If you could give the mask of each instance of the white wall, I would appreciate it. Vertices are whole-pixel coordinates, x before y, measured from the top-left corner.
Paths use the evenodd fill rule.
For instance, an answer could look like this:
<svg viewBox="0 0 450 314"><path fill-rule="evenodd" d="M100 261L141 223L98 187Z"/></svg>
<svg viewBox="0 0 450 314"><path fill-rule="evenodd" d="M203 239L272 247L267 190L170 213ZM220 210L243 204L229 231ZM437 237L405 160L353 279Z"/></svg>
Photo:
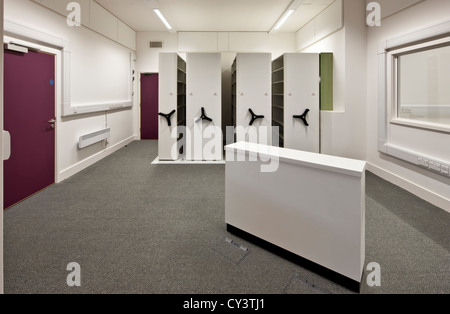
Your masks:
<svg viewBox="0 0 450 314"><path fill-rule="evenodd" d="M383 19L381 27L369 27L368 32L367 55L367 155L369 170L432 203L450 212L450 179L444 177L400 160L380 153L378 147L378 71L377 48L379 42L406 34L438 23L449 19L450 5L449 0L428 0L419 2L412 6L416 1L403 1L407 7L402 10L398 6L393 13ZM450 153L450 134L440 133L399 126L390 127L390 142L405 146L409 149L428 155L430 153L439 155L448 160ZM384 6L388 9L391 1L381 1L382 11Z"/></svg>
<svg viewBox="0 0 450 314"><path fill-rule="evenodd" d="M178 38L177 34L172 34L168 32L137 32L137 48L136 52L137 62L137 71L143 73L155 73L159 72L159 53L164 52L178 52ZM152 41L159 42L163 42L163 48L150 48L149 43Z"/></svg>
<svg viewBox="0 0 450 314"><path fill-rule="evenodd" d="M321 111L321 145L322 153L336 156L366 160L366 123L365 119L366 101L365 95L366 89L366 59L365 50L366 46L365 3L361 0L343 0L341 10L337 7L331 7L323 12L315 19L321 21L323 14L333 21L334 28L330 28L323 23L315 23L314 32L308 36L304 28L297 33L297 47L307 46L318 38L324 38L307 47L298 51L304 53L332 52L334 56L334 111ZM343 27L336 29L340 24L338 21L343 11L344 19Z"/></svg>
<svg viewBox="0 0 450 314"><path fill-rule="evenodd" d="M9 20L54 36L68 40L71 44L71 66L70 89L72 102L78 104L121 101L128 98L129 94L128 76L123 77L128 71L113 71L117 65L120 69L129 66L130 55L133 51L112 39L106 37L83 26L79 27L69 27L64 16L39 5L32 1L22 0L5 0L5 19ZM127 144L136 138L137 132L137 127L133 127L135 122L134 118L137 106L132 109L117 111L101 112L62 118L61 94L58 92L56 109L57 119L56 141L57 169L57 183L65 179ZM99 143L87 148L80 150L77 147L79 137L88 133L100 130L106 127L111 128L111 138L108 146Z"/></svg>
<svg viewBox="0 0 450 314"><path fill-rule="evenodd" d="M4 294L3 266L3 210L1 210L0 217L0 294ZM4 130L3 129L3 49L1 49L0 54L0 131ZM3 179L0 182L0 204L3 204ZM3 7L4 5L3 0L0 0L0 19L3 20ZM0 156L3 156L3 147L2 149L3 141L1 136L0 139ZM3 162L1 162L0 167L0 178L3 178ZM0 37L3 38L3 23L0 26Z"/></svg>
<svg viewBox="0 0 450 314"><path fill-rule="evenodd" d="M366 22L365 5L364 1L358 0L344 0L344 9L346 45L346 75L345 84L346 96L345 100L346 104L346 116L339 126L345 132L345 136L340 138L340 142L338 145L344 154L343 146L345 150L352 150L353 158L366 160L366 135L367 131L366 110L366 67L367 61L365 52L367 31L365 26Z"/></svg>
<svg viewBox="0 0 450 314"><path fill-rule="evenodd" d="M318 15L299 30L296 34L296 44L297 50L302 50L311 45L320 41L331 34L342 28L344 20L343 17L343 0L336 0Z"/></svg>
<svg viewBox="0 0 450 314"><path fill-rule="evenodd" d="M394 0L396 1L388 0L377 0L381 7L381 18L383 19L388 17L413 5L423 1L426 1L424 0ZM366 0L367 4L374 1L375 0Z"/></svg>
<svg viewBox="0 0 450 314"><path fill-rule="evenodd" d="M285 52L295 52L295 33L281 33L270 35L266 33L258 32L181 32L177 34L172 34L165 32L137 32L137 68L139 72L158 72L159 58L159 53L164 52L178 52L183 58L187 52L213 52L226 53L249 52L267 52L272 53L273 60ZM163 41L163 48L149 48L149 41Z"/></svg>
<svg viewBox="0 0 450 314"><path fill-rule="evenodd" d="M80 4L81 12L81 24L86 27L133 50L136 50L136 32L96 2L93 0L77 0L76 3ZM73 0L32 0L66 17L69 12L67 9L68 4L73 2Z"/></svg>

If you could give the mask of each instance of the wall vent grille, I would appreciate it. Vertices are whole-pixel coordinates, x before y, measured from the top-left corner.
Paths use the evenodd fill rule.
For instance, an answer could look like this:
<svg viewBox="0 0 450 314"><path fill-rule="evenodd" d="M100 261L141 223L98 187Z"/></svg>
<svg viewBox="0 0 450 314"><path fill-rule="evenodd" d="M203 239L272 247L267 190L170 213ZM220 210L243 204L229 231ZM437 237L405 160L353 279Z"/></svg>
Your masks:
<svg viewBox="0 0 450 314"><path fill-rule="evenodd" d="M152 48L163 48L163 42L153 42L153 41L149 43L149 47Z"/></svg>

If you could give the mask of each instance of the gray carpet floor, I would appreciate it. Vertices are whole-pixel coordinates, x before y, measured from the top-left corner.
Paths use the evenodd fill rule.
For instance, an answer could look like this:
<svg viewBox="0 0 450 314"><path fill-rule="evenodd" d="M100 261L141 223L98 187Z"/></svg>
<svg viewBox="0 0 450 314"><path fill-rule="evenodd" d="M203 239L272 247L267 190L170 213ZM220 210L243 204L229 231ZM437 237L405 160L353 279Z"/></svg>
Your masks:
<svg viewBox="0 0 450 314"><path fill-rule="evenodd" d="M60 184L55 185L7 210L4 216L4 284L6 294L52 294L56 293L135 294L345 294L353 292L340 285L247 241L228 233L224 220L224 201L225 165L151 165L157 155L157 141L137 141ZM370 287L366 284L367 270L364 274L361 294L450 294L450 214L427 203L370 173L366 174L366 263L375 262L381 266L381 287ZM81 287L68 287L66 283L68 272L65 267L73 261L81 265Z"/></svg>

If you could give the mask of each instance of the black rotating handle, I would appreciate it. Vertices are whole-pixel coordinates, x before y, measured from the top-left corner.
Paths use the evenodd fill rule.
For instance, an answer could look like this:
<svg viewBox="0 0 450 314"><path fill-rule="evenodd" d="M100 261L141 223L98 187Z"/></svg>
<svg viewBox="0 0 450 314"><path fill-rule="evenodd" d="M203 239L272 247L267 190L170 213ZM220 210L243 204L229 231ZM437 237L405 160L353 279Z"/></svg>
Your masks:
<svg viewBox="0 0 450 314"><path fill-rule="evenodd" d="M212 122L213 120L207 116L206 117L205 109L203 106L201 109L202 113L201 117L196 121L197 123L203 120L208 120L206 121Z"/></svg>
<svg viewBox="0 0 450 314"><path fill-rule="evenodd" d="M176 110L173 110L172 112L168 114L160 113L158 115L163 117L167 119L168 125L169 126L171 126L171 117L174 113L175 115Z"/></svg>
<svg viewBox="0 0 450 314"><path fill-rule="evenodd" d="M302 120L305 125L305 126L309 126L309 124L306 119L308 114L311 111L308 109L306 109L303 115L294 115L293 118Z"/></svg>
<svg viewBox="0 0 450 314"><path fill-rule="evenodd" d="M250 126L252 126L254 122L258 119L263 119L266 117L263 115L257 115L251 110L253 109L249 109L250 114L251 112L252 118L250 124Z"/></svg>

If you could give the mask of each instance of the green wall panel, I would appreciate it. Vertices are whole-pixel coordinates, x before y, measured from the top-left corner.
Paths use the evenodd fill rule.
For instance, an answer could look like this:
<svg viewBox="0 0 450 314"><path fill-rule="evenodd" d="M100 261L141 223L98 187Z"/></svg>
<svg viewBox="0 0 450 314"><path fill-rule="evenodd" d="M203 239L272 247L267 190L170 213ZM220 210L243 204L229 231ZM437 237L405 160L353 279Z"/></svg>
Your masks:
<svg viewBox="0 0 450 314"><path fill-rule="evenodd" d="M320 71L321 79L320 96L321 110L328 111L333 111L333 53L320 53Z"/></svg>

